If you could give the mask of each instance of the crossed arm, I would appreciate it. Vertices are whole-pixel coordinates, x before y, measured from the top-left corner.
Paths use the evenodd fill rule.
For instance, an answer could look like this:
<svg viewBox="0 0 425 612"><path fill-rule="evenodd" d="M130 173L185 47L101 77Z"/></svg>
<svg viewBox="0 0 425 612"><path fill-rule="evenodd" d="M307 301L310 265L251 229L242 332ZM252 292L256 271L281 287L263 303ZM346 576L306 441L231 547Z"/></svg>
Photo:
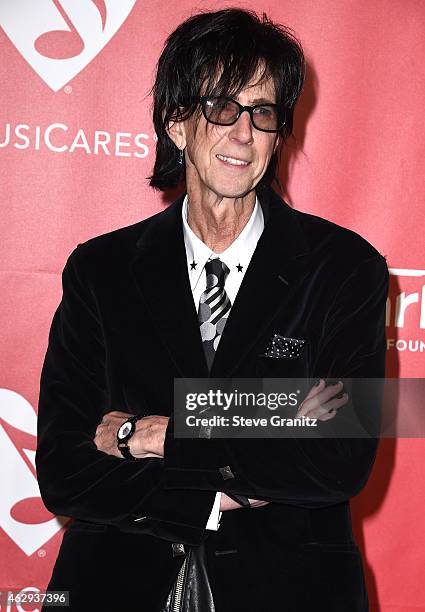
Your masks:
<svg viewBox="0 0 425 612"><path fill-rule="evenodd" d="M357 493L363 486L373 463L376 446L375 440L270 440L266 446L256 439L249 447L240 439L228 444L226 440L175 440L172 435L172 421L145 419L140 420L142 447L133 451L146 454L146 461L131 462L100 450L95 443L96 433L109 400L107 379L107 355L93 280L85 251L78 247L71 254L63 271L63 298L53 318L46 355L41 376L37 431L36 467L41 496L47 508L53 513L116 526L129 532L144 533L173 541L197 544L205 537L205 527L217 491L229 492L256 500L315 507L336 503ZM329 311L312 377L384 376L385 356L384 316L388 284L388 271L383 257L375 256L359 264L341 287ZM235 479L223 481L218 468L231 464ZM140 516L148 516L150 520L139 522Z"/></svg>
<svg viewBox="0 0 425 612"><path fill-rule="evenodd" d="M139 458L147 458L151 457L164 458L164 446L166 430L169 424L169 417L157 415L149 415L136 422L136 430L129 443L132 455ZM333 397L340 394L342 385L338 384L326 387L324 379L320 379L319 383L312 388L302 403L296 416L303 416L316 417L323 421L329 420L335 416L337 409L347 403L349 395L345 393L340 397ZM121 454L117 447L117 429L131 414L119 411L111 411L103 416L101 423L97 427L94 441L98 450L108 454L122 458ZM227 495L224 492L221 496L220 511L234 510L243 507ZM270 502L248 498L252 508L263 506Z"/></svg>

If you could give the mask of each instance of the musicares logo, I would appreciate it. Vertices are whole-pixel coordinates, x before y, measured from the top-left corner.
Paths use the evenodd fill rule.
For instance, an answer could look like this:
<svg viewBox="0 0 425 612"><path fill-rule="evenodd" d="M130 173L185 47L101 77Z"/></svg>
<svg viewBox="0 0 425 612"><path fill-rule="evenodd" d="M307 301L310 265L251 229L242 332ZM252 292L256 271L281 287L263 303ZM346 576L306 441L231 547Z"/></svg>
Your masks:
<svg viewBox="0 0 425 612"><path fill-rule="evenodd" d="M386 326L391 330L387 336L387 350L395 349L400 352L425 353L425 341L422 336L425 325L425 285L422 281L425 277L425 270L419 269L389 268L390 275L398 277L396 285L390 285L390 290L386 306Z"/></svg>
<svg viewBox="0 0 425 612"><path fill-rule="evenodd" d="M137 0L13 0L13 2L0 2L0 24L8 37L29 64L55 93L72 79L92 61L111 39L127 18Z"/></svg>
<svg viewBox="0 0 425 612"><path fill-rule="evenodd" d="M0 439L0 454L1 458L0 481L1 500L0 509L0 526L25 554L30 556L39 548L49 540L63 527L65 518L53 517L45 508L42 502L36 477L35 464L36 429L37 417L35 412L29 402L16 392L8 389L0 389Z"/></svg>

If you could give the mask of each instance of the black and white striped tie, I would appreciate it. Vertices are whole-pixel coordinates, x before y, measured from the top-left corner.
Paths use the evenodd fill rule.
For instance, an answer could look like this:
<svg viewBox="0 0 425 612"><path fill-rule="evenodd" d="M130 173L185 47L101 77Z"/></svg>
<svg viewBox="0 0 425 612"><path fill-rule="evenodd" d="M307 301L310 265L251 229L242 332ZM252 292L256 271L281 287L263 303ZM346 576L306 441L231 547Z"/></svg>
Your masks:
<svg viewBox="0 0 425 612"><path fill-rule="evenodd" d="M203 345L208 367L210 370L220 338L227 320L227 317L231 307L231 303L225 291L224 285L226 276L229 272L229 268L218 257L209 261L205 264L206 276L206 290L201 294L198 312L198 317Z"/></svg>

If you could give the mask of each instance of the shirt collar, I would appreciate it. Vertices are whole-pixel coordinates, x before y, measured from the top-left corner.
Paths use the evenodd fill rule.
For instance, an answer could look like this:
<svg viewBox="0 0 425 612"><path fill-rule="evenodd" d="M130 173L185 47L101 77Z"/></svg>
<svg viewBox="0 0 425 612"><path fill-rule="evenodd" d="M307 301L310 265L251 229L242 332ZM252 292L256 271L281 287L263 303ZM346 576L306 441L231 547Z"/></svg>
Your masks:
<svg viewBox="0 0 425 612"><path fill-rule="evenodd" d="M241 264L244 272L248 265L264 228L264 218L261 206L257 198L250 218L240 234L236 239L226 250L219 254L210 249L192 230L187 221L188 199L187 194L183 200L182 211L183 229L190 283L192 288L197 284L208 259L218 257L226 264L231 272L236 270L236 266ZM196 267L191 266L192 262L196 263Z"/></svg>

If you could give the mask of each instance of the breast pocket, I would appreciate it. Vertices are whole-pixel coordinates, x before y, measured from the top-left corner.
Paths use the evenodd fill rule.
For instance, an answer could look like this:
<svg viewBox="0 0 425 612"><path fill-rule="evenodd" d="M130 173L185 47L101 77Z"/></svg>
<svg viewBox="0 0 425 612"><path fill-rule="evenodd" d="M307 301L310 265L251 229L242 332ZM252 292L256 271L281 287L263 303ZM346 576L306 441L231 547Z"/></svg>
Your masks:
<svg viewBox="0 0 425 612"><path fill-rule="evenodd" d="M288 337L275 332L265 344L264 351L257 354L257 377L293 377L309 377L310 345L309 339Z"/></svg>

